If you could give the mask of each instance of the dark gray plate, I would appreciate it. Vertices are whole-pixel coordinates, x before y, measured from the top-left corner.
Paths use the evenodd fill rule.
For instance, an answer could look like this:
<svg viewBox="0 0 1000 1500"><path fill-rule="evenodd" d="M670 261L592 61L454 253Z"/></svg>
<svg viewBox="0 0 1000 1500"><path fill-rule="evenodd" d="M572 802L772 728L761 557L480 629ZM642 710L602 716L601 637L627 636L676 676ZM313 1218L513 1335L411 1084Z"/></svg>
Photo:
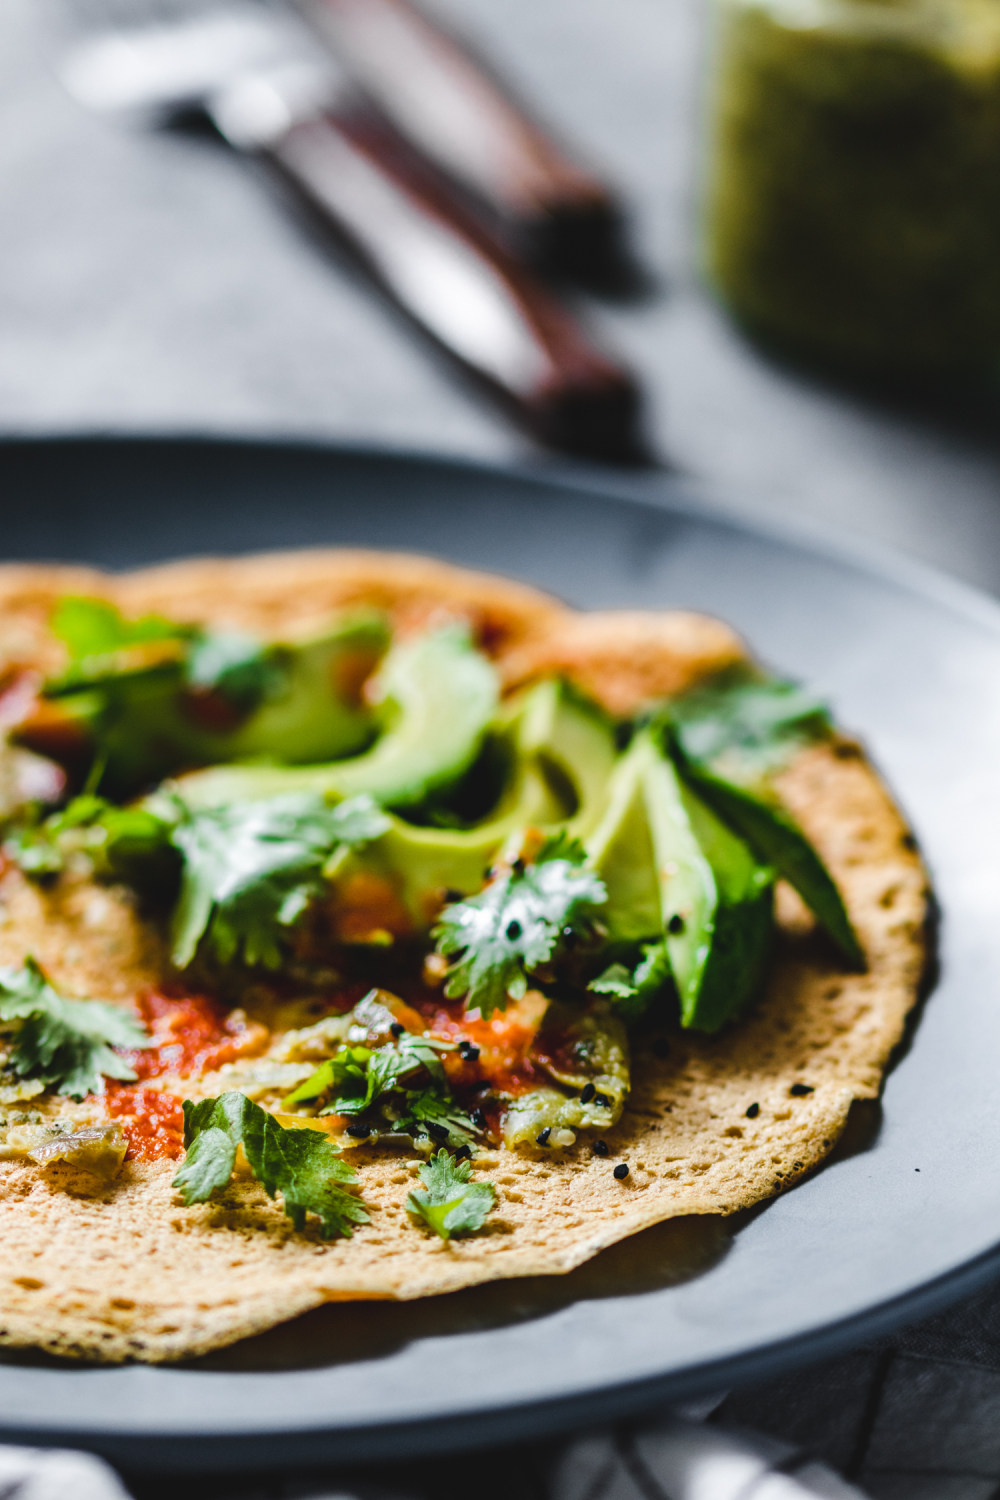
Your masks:
<svg viewBox="0 0 1000 1500"><path fill-rule="evenodd" d="M91 1446L135 1467L232 1466L372 1458L528 1436L724 1386L857 1341L940 1306L1000 1272L1000 795L1000 612L990 602L906 564L853 558L831 546L739 523L702 507L678 484L661 481L658 507L616 494L616 485L383 455L216 442L88 442L0 444L0 550L9 558L82 559L119 568L180 555L323 543L414 549L520 576L585 606L695 606L731 619L765 659L827 692L841 722L862 732L917 829L942 903L941 980L885 1089L883 1105L854 1124L854 1146L784 1198L738 1222L687 1219L641 1235L566 1278L510 1283L416 1304L332 1306L229 1351L183 1368L82 1369L15 1355L0 1366L0 1433L12 1439Z"/></svg>

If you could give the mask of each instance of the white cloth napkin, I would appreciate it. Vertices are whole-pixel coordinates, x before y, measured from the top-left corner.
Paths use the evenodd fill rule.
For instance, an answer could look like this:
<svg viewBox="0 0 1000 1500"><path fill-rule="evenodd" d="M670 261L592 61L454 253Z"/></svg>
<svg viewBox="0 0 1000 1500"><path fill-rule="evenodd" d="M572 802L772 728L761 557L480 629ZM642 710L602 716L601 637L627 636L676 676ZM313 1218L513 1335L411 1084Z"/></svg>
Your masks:
<svg viewBox="0 0 1000 1500"><path fill-rule="evenodd" d="M0 1451L0 1500L128 1500L127 1492L112 1469L103 1460L86 1453L67 1450L1 1446Z"/></svg>
<svg viewBox="0 0 1000 1500"><path fill-rule="evenodd" d="M556 1469L550 1500L816 1500L861 1500L861 1492L790 1444L756 1434L742 1433L676 1417L641 1428L630 1434L606 1434L578 1439L568 1447Z"/></svg>
<svg viewBox="0 0 1000 1500"><path fill-rule="evenodd" d="M737 1433L679 1418L671 1418L625 1436L610 1433L571 1440L555 1466L549 1500L818 1500L863 1500L861 1492L789 1444L752 1434ZM128 1500L127 1493L115 1472L104 1461L83 1452L0 1446L0 1500ZM306 1500L356 1500L351 1487L335 1484L310 1488L297 1484L287 1490ZM272 1493L282 1495L280 1482Z"/></svg>

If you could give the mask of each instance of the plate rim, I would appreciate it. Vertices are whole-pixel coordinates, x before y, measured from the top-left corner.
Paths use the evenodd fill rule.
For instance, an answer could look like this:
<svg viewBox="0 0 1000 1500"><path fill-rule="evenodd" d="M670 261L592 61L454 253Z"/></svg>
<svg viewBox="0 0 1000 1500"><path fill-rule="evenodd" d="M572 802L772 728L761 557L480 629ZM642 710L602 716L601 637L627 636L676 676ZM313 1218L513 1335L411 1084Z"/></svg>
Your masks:
<svg viewBox="0 0 1000 1500"><path fill-rule="evenodd" d="M349 1462L371 1461L373 1440L378 1439L380 1461L479 1448L510 1438L509 1429L516 1426L518 1441L572 1430L594 1419L604 1425L686 1397L707 1394L751 1377L766 1378L844 1351L948 1307L1000 1277L1000 1237L996 1244L925 1282L840 1319L695 1366L540 1401L491 1405L458 1414L363 1422L344 1427L314 1424L272 1426L255 1432L162 1430L80 1423L41 1425L0 1416L0 1435L47 1445L80 1446L104 1453L138 1472L152 1463L175 1471L232 1469L236 1458L272 1468L323 1460L332 1454ZM694 520L713 522L844 565L950 611L1000 638L1000 604L985 592L891 546L830 522L779 513L752 495L735 502L740 490L667 469L646 473L565 462L500 461L401 446L351 443L295 434L234 434L195 431L67 432L0 436L0 466L13 453L80 448L95 451L158 448L302 455L421 469L443 468L476 477L510 480ZM104 1367L68 1363L57 1367L62 1374Z"/></svg>

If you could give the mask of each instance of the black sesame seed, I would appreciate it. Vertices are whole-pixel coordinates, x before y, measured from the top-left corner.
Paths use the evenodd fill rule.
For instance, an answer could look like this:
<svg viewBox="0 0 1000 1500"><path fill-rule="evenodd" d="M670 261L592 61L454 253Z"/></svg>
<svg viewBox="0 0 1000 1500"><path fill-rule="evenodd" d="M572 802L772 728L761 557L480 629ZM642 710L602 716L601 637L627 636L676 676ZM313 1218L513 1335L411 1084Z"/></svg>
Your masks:
<svg viewBox="0 0 1000 1500"><path fill-rule="evenodd" d="M466 1144L461 1144L456 1150L454 1154L456 1160L471 1158L471 1148Z"/></svg>
<svg viewBox="0 0 1000 1500"><path fill-rule="evenodd" d="M470 1092L486 1095L491 1091L492 1086L489 1080L479 1080L470 1085Z"/></svg>
<svg viewBox="0 0 1000 1500"><path fill-rule="evenodd" d="M760 1104L755 1102L748 1107L745 1112L746 1117L752 1119L756 1118L760 1112Z"/></svg>
<svg viewBox="0 0 1000 1500"><path fill-rule="evenodd" d="M464 898L463 892L454 888L447 888L444 893L444 899L447 904L453 904L462 901Z"/></svg>
<svg viewBox="0 0 1000 1500"><path fill-rule="evenodd" d="M618 1180L624 1180L629 1174L629 1166L625 1163L619 1163L613 1170L613 1176Z"/></svg>
<svg viewBox="0 0 1000 1500"><path fill-rule="evenodd" d="M608 1154L608 1148L606 1143L602 1139L597 1139L592 1144L592 1151L594 1155L605 1158Z"/></svg>
<svg viewBox="0 0 1000 1500"><path fill-rule="evenodd" d="M651 1045L651 1049L654 1055L659 1058L664 1058L668 1056L670 1052L670 1043L664 1038L660 1037L654 1039Z"/></svg>
<svg viewBox="0 0 1000 1500"><path fill-rule="evenodd" d="M514 859L511 865L512 872L516 875L522 875L524 872L526 867L525 862L520 856Z"/></svg>
<svg viewBox="0 0 1000 1500"><path fill-rule="evenodd" d="M587 1083L581 1093L580 1098L581 1103L586 1104L590 1102L594 1099L596 1092L595 1086L591 1083Z"/></svg>
<svg viewBox="0 0 1000 1500"><path fill-rule="evenodd" d="M536 1143L542 1146L547 1146L551 1133L551 1127L546 1127L536 1136Z"/></svg>
<svg viewBox="0 0 1000 1500"><path fill-rule="evenodd" d="M347 1127L346 1132L349 1137L360 1139L367 1139L372 1133L370 1127L359 1124L354 1124Z"/></svg>
<svg viewBox="0 0 1000 1500"><path fill-rule="evenodd" d="M804 1097L814 1092L814 1087L803 1083L794 1083L789 1090L791 1096L796 1097Z"/></svg>
<svg viewBox="0 0 1000 1500"><path fill-rule="evenodd" d="M405 1028L400 1022L393 1022L389 1028L391 1033L394 1037L399 1038L405 1032Z"/></svg>
<svg viewBox="0 0 1000 1500"><path fill-rule="evenodd" d="M487 1128L487 1121L482 1109L477 1108L471 1112L470 1118L476 1129L484 1132Z"/></svg>
<svg viewBox="0 0 1000 1500"><path fill-rule="evenodd" d="M572 949L576 944L578 935L574 929L570 926L566 926L560 931L564 946L568 949Z"/></svg>
<svg viewBox="0 0 1000 1500"><path fill-rule="evenodd" d="M674 914L670 918L667 924L667 931L673 935L678 935L684 932L685 928L684 918L679 914Z"/></svg>
<svg viewBox="0 0 1000 1500"><path fill-rule="evenodd" d="M611 1099L605 1093L599 1092L595 1092L593 1101L596 1106L603 1108L611 1108Z"/></svg>
<svg viewBox="0 0 1000 1500"><path fill-rule="evenodd" d="M459 1044L458 1050L460 1055L464 1060L472 1062L478 1060L480 1056L480 1048L467 1041L464 1041Z"/></svg>
<svg viewBox="0 0 1000 1500"><path fill-rule="evenodd" d="M447 1144L450 1138L450 1133L447 1128L436 1123L432 1122L425 1122L423 1128L430 1136L443 1144Z"/></svg>
<svg viewBox="0 0 1000 1500"><path fill-rule="evenodd" d="M510 941L515 941L522 935L522 925L517 919L513 919L508 922L505 931L506 938Z"/></svg>

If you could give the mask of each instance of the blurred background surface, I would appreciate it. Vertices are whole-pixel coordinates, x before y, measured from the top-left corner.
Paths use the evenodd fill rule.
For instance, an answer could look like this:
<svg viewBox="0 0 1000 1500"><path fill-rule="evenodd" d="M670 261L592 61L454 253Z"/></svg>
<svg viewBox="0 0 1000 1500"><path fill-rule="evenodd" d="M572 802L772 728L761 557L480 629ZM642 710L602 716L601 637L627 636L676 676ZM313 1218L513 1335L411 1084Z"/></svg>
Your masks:
<svg viewBox="0 0 1000 1500"><path fill-rule="evenodd" d="M245 164L209 138L192 133L136 130L86 114L63 91L52 70L82 26L101 12L50 0L1 0L0 91L0 433L175 431L318 438L550 464L560 461L533 449L425 350L347 271L329 263ZM720 489L729 502L825 520L900 547L987 588L1000 592L1000 447L994 398L910 402L878 397L806 374L763 355L737 331L700 285L695 227L706 43L706 7L698 0L433 0L429 9L475 39L539 112L618 185L631 211L635 245L654 282L646 297L616 306L581 301L587 322L630 362L645 386L649 437L660 458Z"/></svg>

